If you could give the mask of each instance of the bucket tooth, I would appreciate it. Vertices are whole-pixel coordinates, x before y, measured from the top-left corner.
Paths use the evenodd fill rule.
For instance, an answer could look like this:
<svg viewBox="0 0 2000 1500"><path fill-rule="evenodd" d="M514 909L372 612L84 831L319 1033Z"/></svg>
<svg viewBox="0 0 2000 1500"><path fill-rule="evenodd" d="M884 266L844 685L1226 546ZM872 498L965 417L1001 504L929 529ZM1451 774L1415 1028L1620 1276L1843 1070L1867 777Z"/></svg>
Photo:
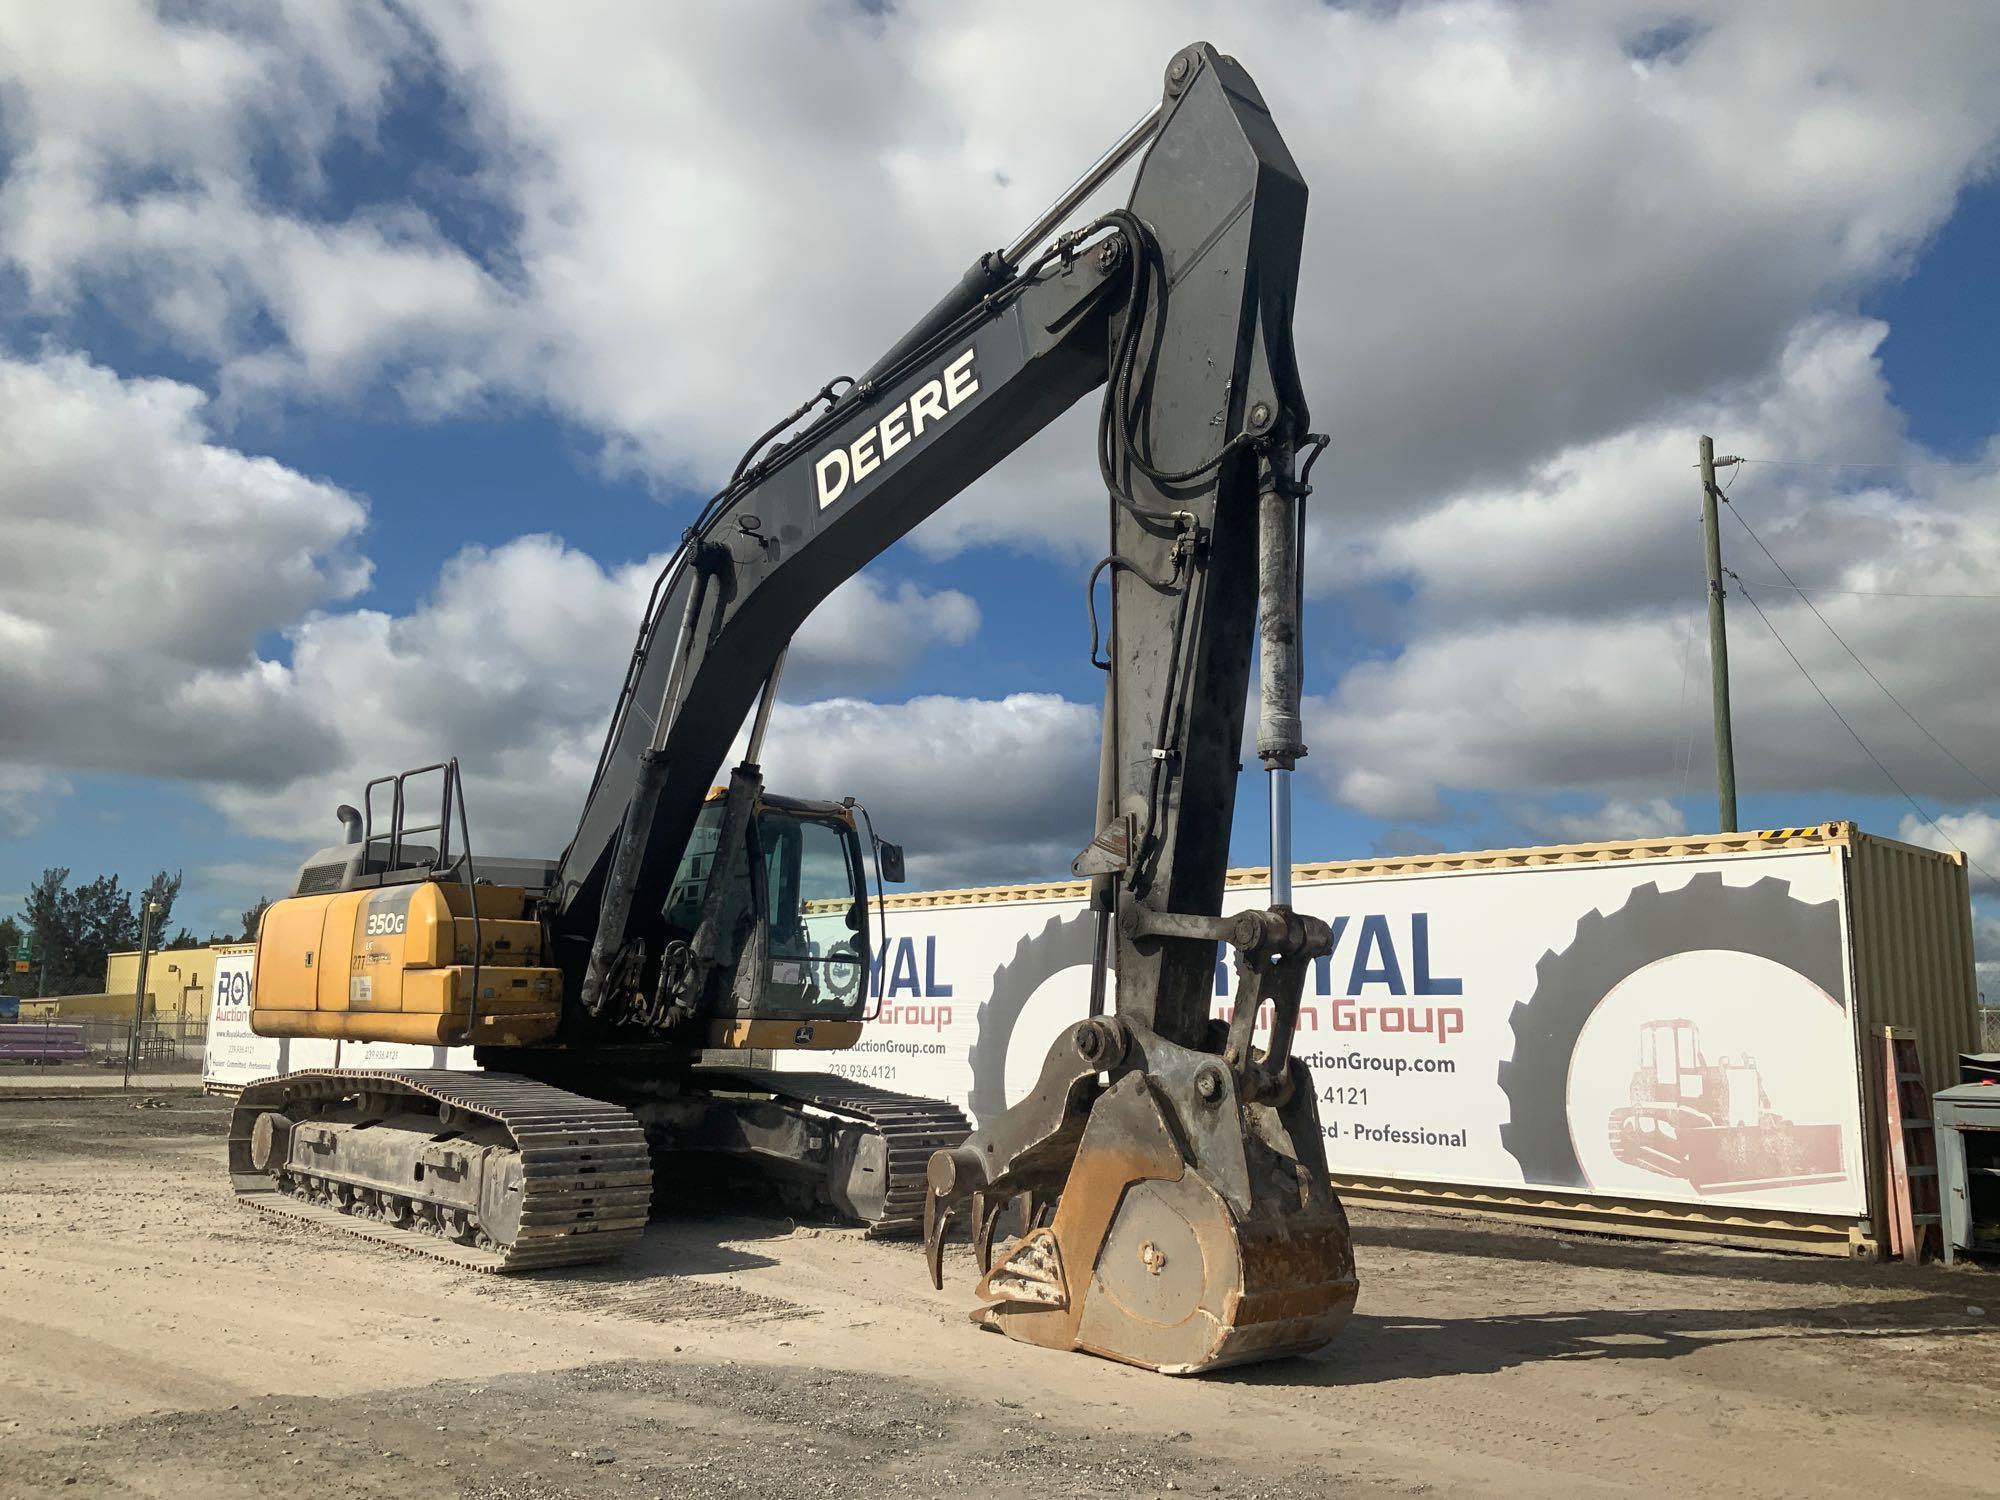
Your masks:
<svg viewBox="0 0 2000 1500"><path fill-rule="evenodd" d="M1069 1296L1063 1273L1060 1243L1051 1229L1036 1229L1027 1236L982 1278L976 1295L1007 1303L1039 1305L1059 1310L1067 1308ZM973 1313L976 1320L984 1321L986 1309Z"/></svg>

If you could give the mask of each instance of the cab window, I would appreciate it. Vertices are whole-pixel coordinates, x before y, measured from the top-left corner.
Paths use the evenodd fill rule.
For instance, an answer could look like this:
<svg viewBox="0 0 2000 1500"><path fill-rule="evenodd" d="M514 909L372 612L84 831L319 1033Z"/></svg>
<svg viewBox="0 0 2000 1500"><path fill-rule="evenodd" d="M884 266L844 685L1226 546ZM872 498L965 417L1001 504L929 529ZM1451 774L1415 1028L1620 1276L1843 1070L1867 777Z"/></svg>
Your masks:
<svg viewBox="0 0 2000 1500"><path fill-rule="evenodd" d="M863 997L865 892L850 830L835 822L801 818L768 810L760 818L769 898L771 979L775 991L792 994L814 1009L844 1010L858 1007Z"/></svg>

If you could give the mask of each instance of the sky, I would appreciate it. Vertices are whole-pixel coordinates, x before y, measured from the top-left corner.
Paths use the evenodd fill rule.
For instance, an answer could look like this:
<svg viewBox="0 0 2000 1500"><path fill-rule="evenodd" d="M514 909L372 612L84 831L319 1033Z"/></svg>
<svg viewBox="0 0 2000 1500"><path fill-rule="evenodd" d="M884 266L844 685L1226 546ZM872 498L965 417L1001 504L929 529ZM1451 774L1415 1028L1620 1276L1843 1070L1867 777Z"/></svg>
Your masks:
<svg viewBox="0 0 2000 1500"><path fill-rule="evenodd" d="M1991 271L2000 215L2000 10L1987 5L1538 3L953 5L341 4L334 0L0 3L0 913L44 870L186 873L179 920L223 932L338 831L332 812L373 776L457 754L479 847L552 855L569 838L647 591L666 551L751 437L833 375L868 365L985 249L1004 243L1157 97L1164 61L1202 37L1254 75L1313 192L1295 331L1315 425L1332 435L1309 506L1306 728L1295 845L1304 859L1694 832L1716 827L1695 448L1704 431L1733 456L1724 526L1743 827L1854 819L1873 832L1969 850L1982 891L1999 872L2000 306ZM832 596L795 645L765 764L772 785L807 796L860 795L925 886L1061 877L1090 832L1098 701L1082 589L1105 525L1086 401ZM1264 861L1263 790L1252 761L1238 804L1236 861ZM2000 919L1981 896L1982 947L2000 959Z"/></svg>

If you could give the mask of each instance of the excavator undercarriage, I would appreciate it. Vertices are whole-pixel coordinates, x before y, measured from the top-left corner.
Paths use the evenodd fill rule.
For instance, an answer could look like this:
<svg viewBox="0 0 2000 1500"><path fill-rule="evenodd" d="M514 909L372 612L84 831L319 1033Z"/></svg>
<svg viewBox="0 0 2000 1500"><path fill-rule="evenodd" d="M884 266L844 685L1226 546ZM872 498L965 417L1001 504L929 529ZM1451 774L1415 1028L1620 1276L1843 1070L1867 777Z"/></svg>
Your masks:
<svg viewBox="0 0 2000 1500"><path fill-rule="evenodd" d="M431 1070L383 1071L305 1071L248 1085L239 1095L229 1134L229 1164L235 1192L253 1206L325 1224L453 1264L493 1272L536 1270L615 1257L637 1242L648 1216L654 1180L647 1142L636 1118L619 1107L507 1074Z"/></svg>
<svg viewBox="0 0 2000 1500"><path fill-rule="evenodd" d="M332 1225L424 1255L481 1270L512 1272L614 1258L634 1245L661 1190L703 1176L748 1175L794 1210L861 1224L875 1237L910 1237L920 1230L929 1157L963 1140L969 1123L954 1106L873 1088L829 1074L703 1067L677 1090L657 1084L629 1093L597 1084L596 1098L529 1077L482 1071L304 1071L250 1085L238 1097L230 1132L230 1171L237 1195L256 1207Z"/></svg>

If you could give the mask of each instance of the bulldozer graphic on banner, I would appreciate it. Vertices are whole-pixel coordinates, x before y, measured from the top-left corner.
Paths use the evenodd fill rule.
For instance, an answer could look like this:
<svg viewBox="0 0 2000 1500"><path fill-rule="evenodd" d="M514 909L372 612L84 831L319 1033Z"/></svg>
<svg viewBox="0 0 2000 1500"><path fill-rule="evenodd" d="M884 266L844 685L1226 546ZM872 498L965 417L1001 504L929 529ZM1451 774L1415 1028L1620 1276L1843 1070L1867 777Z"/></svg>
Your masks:
<svg viewBox="0 0 2000 1500"><path fill-rule="evenodd" d="M1613 1110L1606 1123L1611 1150L1618 1161L1685 1182L1701 1194L1727 1194L1838 1180L1845 1174L1840 1125L1834 1123L1798 1124L1773 1111L1754 1058L1705 1060L1694 1021L1679 1018L1646 1021L1640 1028L1640 1065L1631 1078L1630 1104Z"/></svg>

